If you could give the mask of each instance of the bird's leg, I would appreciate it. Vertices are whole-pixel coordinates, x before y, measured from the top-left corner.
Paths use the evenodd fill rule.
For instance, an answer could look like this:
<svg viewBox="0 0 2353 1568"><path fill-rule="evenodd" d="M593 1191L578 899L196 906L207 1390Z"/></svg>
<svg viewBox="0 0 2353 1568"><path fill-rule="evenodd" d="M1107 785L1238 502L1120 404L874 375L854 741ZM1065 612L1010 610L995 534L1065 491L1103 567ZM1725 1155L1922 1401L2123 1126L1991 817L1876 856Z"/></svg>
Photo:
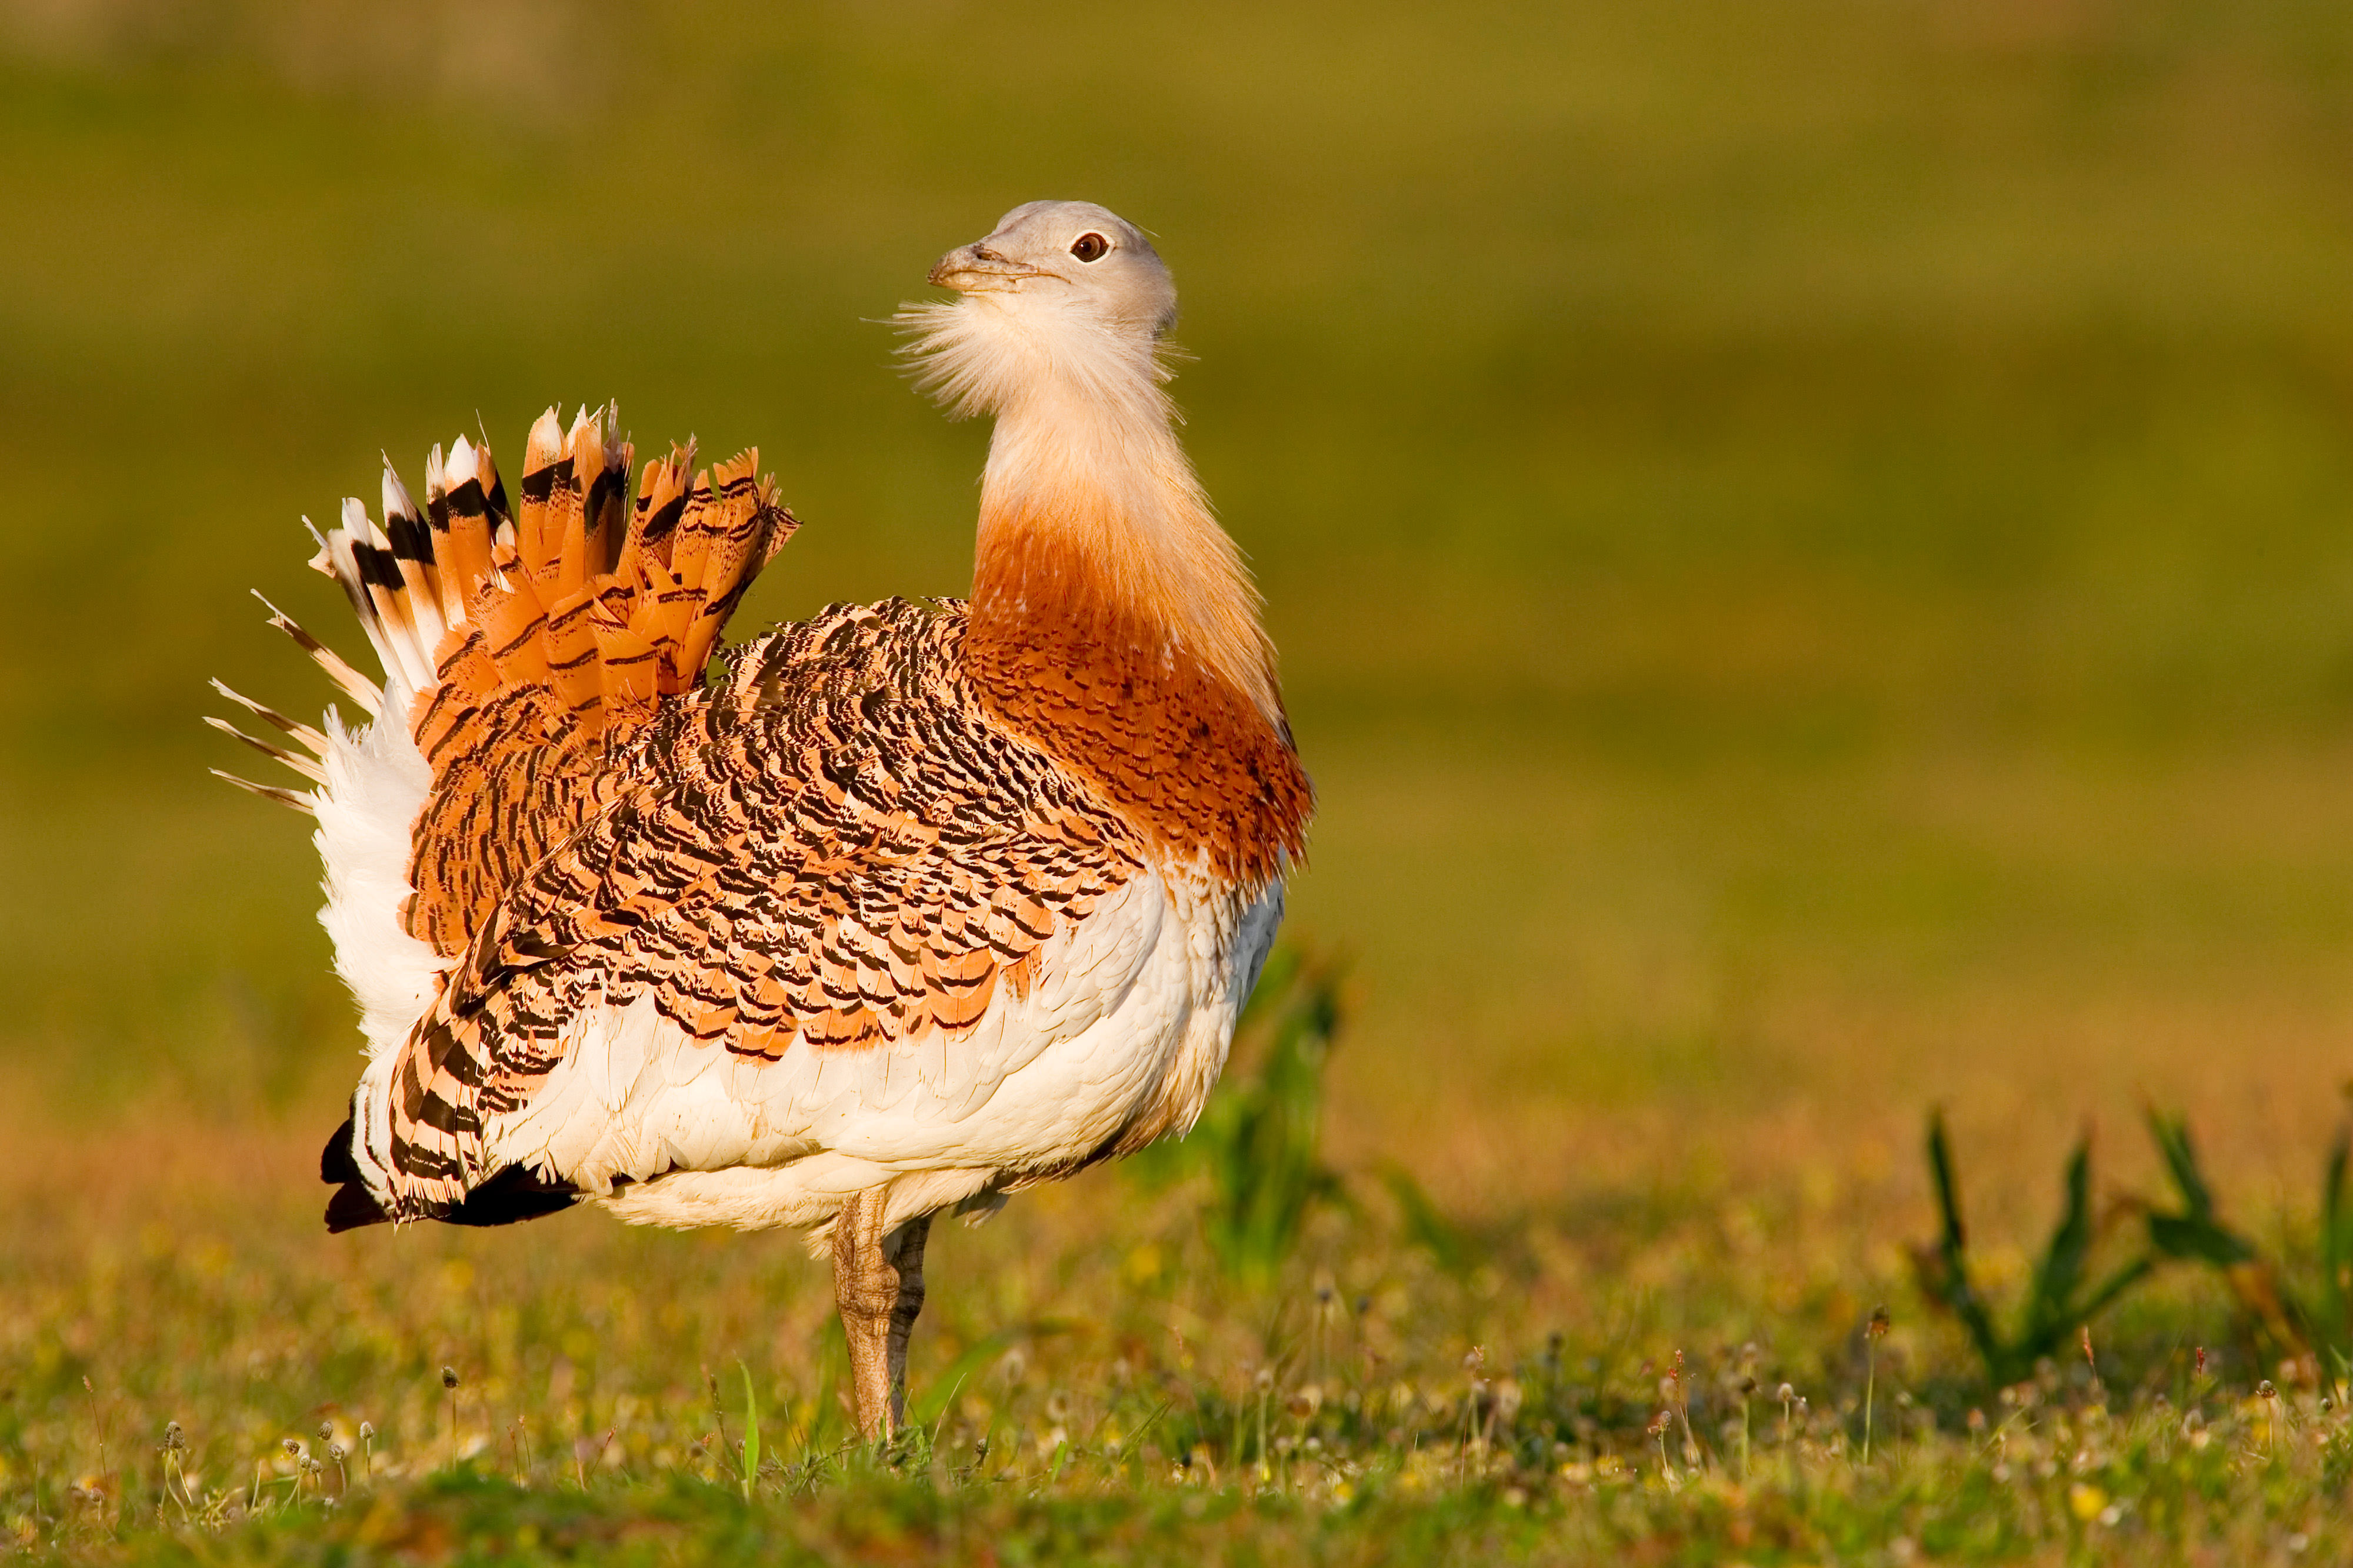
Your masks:
<svg viewBox="0 0 2353 1568"><path fill-rule="evenodd" d="M833 1232L834 1288L851 1364L854 1408L861 1436L870 1442L889 1437L893 1426L892 1330L902 1295L902 1276L887 1250L883 1228L887 1207L887 1188L879 1186L849 1196L837 1215Z"/></svg>
<svg viewBox="0 0 2353 1568"><path fill-rule="evenodd" d="M876 1187L847 1199L834 1222L833 1254L836 1295L851 1363L855 1409L861 1434L869 1442L889 1437L904 1421L906 1351L912 1329L924 1300L923 1261L932 1216L920 1216L884 1233L888 1188Z"/></svg>
<svg viewBox="0 0 2353 1568"><path fill-rule="evenodd" d="M892 1424L895 1428L905 1421L906 1381L906 1352L912 1330L924 1302L923 1257L932 1218L925 1215L902 1224L885 1242L885 1250L892 1253L898 1277L898 1289L889 1324L887 1355Z"/></svg>

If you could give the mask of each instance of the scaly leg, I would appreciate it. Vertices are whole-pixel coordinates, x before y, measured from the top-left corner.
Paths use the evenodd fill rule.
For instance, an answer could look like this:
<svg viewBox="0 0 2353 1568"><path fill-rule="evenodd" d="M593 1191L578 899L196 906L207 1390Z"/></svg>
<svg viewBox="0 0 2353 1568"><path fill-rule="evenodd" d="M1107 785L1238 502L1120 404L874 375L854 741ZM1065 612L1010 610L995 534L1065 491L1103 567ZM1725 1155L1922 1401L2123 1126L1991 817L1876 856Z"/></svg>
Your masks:
<svg viewBox="0 0 2353 1568"><path fill-rule="evenodd" d="M904 1421L906 1347L912 1329L924 1300L923 1258L931 1222L929 1215L911 1220L884 1234L888 1189L878 1187L851 1196L836 1218L833 1240L835 1290L851 1363L854 1403L860 1433L869 1441L888 1437Z"/></svg>
<svg viewBox="0 0 2353 1568"><path fill-rule="evenodd" d="M902 1224L885 1242L885 1251L892 1254L898 1276L898 1287L887 1338L887 1371L890 1387L891 1422L894 1428L905 1421L906 1379L906 1353L911 1331L924 1302L923 1257L932 1218L925 1215Z"/></svg>
<svg viewBox="0 0 2353 1568"><path fill-rule="evenodd" d="M853 1195L843 1204L833 1226L833 1264L837 1304L845 1332L852 1374L853 1404L861 1436L870 1442L889 1436L892 1426L890 1339L902 1286L899 1274L885 1253L883 1229L888 1189L878 1187Z"/></svg>

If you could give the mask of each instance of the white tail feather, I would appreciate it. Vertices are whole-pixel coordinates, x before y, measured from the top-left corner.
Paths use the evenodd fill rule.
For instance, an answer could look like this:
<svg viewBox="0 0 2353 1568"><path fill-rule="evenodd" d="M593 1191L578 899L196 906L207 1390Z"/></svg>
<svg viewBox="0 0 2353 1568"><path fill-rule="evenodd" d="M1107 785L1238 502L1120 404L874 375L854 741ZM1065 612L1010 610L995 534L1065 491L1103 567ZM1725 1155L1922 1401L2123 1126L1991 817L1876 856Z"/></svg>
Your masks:
<svg viewBox="0 0 2353 1568"><path fill-rule="evenodd" d="M445 963L405 929L400 911L410 892L408 875L412 826L424 803L432 777L402 722L380 721L353 730L330 710L323 784L312 793L319 826L314 840L324 865L327 902L320 916L336 948L336 968L360 1004L371 1058L385 1055L400 1043L435 995ZM406 711L408 693L396 677L386 688L395 712Z"/></svg>

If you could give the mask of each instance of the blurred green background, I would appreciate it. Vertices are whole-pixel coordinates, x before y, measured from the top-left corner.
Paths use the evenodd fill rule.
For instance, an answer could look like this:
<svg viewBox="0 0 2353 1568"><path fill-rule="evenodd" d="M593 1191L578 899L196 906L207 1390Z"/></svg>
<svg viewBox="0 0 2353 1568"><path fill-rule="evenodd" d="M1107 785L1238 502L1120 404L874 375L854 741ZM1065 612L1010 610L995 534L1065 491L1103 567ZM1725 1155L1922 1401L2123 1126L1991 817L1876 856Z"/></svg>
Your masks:
<svg viewBox="0 0 2353 1568"><path fill-rule="evenodd" d="M1335 1070L1343 1157L1407 1154L1458 1195L1793 1169L1800 1157L1871 1180L1931 1096L1950 1097L1961 1134L2047 1141L2143 1090L2191 1106L2231 1170L2306 1184L2353 1025L2353 14L2318 4L1968 0L1311 5L411 4L10 0L0 6L0 934L14 982L0 1017L0 1093L96 1124L134 1108L322 1131L347 1087L357 1037L311 916L316 868L300 824L204 776L245 758L199 725L209 675L295 710L320 707L324 684L258 622L257 586L347 649L357 643L296 521L374 489L379 447L416 479L427 445L481 426L509 465L541 406L614 396L642 447L692 431L712 453L755 442L806 524L737 626L846 599L963 589L984 428L947 425L893 374L886 318L938 255L1034 196L1096 198L1155 231L1180 282L1191 449L1266 589L1298 731L1324 801L1292 929L1355 957L1356 1022Z"/></svg>

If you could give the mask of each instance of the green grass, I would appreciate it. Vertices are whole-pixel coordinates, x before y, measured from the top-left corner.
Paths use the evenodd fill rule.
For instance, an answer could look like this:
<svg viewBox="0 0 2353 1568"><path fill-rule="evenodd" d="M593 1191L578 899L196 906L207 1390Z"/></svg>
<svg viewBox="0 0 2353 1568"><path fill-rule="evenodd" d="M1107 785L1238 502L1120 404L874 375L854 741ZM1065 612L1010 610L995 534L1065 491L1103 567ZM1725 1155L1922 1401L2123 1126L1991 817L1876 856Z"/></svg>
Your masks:
<svg viewBox="0 0 2353 1568"><path fill-rule="evenodd" d="M2341 1439L2314 1376L2285 1377L2221 1278L2168 1267L2096 1326L2102 1390L2066 1352L2004 1405L1959 1324L1928 1314L1907 1251L1938 1233L1918 1126L1941 1103L1967 1175L1972 1288L2025 1300L2068 1150L2100 1127L2084 1203L2168 1190L2140 1107L2181 1107L2219 1208L2265 1258L2308 1257L2353 1009L2353 22L2314 4L2008 5L1959 0L1192 6L298 5L268 0L0 8L0 1523L37 1552L431 1558L537 1540L547 1553L1345 1561L1411 1557L1776 1561L2066 1559L2344 1555ZM1184 292L1187 440L1263 584L1321 812L1291 926L1348 974L1313 1156L1262 1194L1183 1158L1026 1196L995 1226L944 1238L915 1372L939 1444L881 1468L846 1454L822 1277L782 1240L636 1235L577 1215L507 1235L318 1236L309 1164L348 1087L356 1040L311 915L315 868L294 822L212 784L205 676L301 710L324 698L243 595L258 586L322 632L343 623L295 523L476 421L508 455L541 405L615 396L640 441L756 442L806 523L744 617L964 585L982 431L943 424L891 372L886 317L938 253L1038 195L1096 196L1156 230ZM385 1468L332 1511L317 1486L217 1532L154 1525L163 1424L181 1422L204 1495L240 1495L325 1419L376 1426ZM1744 1476L1721 1381L1753 1341L1760 1388L1788 1378L1812 1405L1788 1436L1759 1395ZM766 1458L748 1501L737 1457L706 1447L714 1374L736 1440L748 1374ZM1522 1403L1472 1448L1463 1418L1472 1349ZM1677 1352L1690 1371L1694 1460L1650 1434ZM1271 1135L1309 1101L1271 1092L1217 1113ZM459 1369L459 1471L449 1474L440 1366ZM1258 1472L1259 1372L1282 1454ZM2097 1223L2089 1281L2131 1258ZM1894 1318L1873 1370L1862 1331L1882 1301Z"/></svg>
<svg viewBox="0 0 2353 1568"><path fill-rule="evenodd" d="M2304 1550L2327 1562L2349 1547L2342 1501L2353 1449L2342 1385L2180 1339L2202 1321L2230 1334L2206 1281L2166 1275L2098 1329L2098 1368L2072 1352L1998 1389L1973 1380L1950 1330L1902 1297L1871 1355L1852 1287L1901 1289L1841 1256L1820 1222L1767 1210L1747 1235L1721 1201L1638 1215L1531 1215L1481 1236L1482 1266L1451 1277L1375 1202L1320 1211L1279 1287L1253 1291L1223 1277L1189 1184L1153 1191L1124 1176L1057 1191L982 1229L942 1237L913 1369L918 1430L879 1455L850 1436L825 1275L785 1242L630 1231L580 1214L507 1235L426 1230L372 1243L309 1227L299 1144L171 1131L171 1158L135 1174L105 1151L28 1140L42 1173L1 1257L12 1359L0 1399L0 1519L26 1553L141 1562L860 1560L941 1556L1016 1562L1571 1562L1624 1550L1657 1561L2130 1561L2206 1549L2229 1561ZM44 1223L69 1191L87 1234Z"/></svg>

